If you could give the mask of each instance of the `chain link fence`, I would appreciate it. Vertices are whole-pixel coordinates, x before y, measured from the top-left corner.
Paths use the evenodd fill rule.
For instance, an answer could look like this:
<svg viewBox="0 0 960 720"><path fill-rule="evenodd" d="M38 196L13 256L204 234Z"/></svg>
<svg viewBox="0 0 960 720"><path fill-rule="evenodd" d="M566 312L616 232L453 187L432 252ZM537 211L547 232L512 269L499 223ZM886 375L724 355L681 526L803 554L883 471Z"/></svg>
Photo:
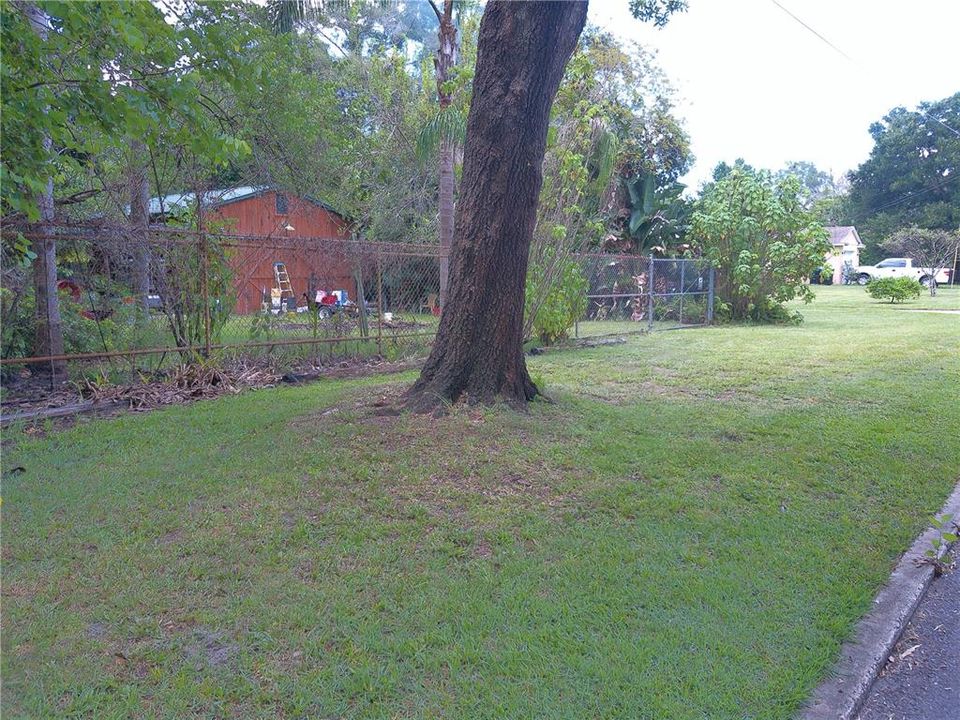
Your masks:
<svg viewBox="0 0 960 720"><path fill-rule="evenodd" d="M65 225L17 230L3 228L6 241L19 236L35 247L45 242L56 242L58 304L63 344L62 352L37 352L44 318L38 315L32 266L4 264L2 283L2 365L7 376L13 367L84 363L102 370L153 371L168 363L214 355L277 356L325 362L376 356L392 359L424 353L439 323L439 251L436 247L371 243L339 238L288 238L245 236L158 227L136 233L129 227Z"/></svg>
<svg viewBox="0 0 960 720"><path fill-rule="evenodd" d="M575 325L575 337L584 337L677 329L707 325L713 321L715 272L709 262L703 259L671 258L656 258L652 256L593 254L580 255L581 268L589 283L587 309Z"/></svg>
<svg viewBox="0 0 960 720"><path fill-rule="evenodd" d="M2 283L2 367L6 379L23 367L76 371L89 367L100 373L132 377L201 357L269 357L296 362L308 360L320 365L356 358L377 357L392 360L425 354L439 326L440 251L438 247L380 243L338 238L286 238L229 234L155 226L137 231L129 226L79 224L40 228L4 228L5 244L17 237L36 246L56 242L58 296L63 347L59 352L38 351L44 318L37 314L33 267L4 264ZM574 328L577 337L687 327L711 323L713 308L713 271L704 261L621 255L581 255L578 262L589 281L587 309Z"/></svg>

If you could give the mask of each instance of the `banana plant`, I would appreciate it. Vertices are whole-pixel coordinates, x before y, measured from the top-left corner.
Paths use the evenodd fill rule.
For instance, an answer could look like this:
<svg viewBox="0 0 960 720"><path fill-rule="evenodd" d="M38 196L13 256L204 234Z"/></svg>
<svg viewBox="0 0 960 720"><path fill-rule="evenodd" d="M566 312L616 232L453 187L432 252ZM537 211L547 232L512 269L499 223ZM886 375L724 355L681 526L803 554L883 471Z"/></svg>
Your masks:
<svg viewBox="0 0 960 720"><path fill-rule="evenodd" d="M690 214L689 203L680 197L685 185L675 182L665 187L658 187L658 179L654 173L640 173L623 181L629 197L629 212L626 229L637 250L643 251L654 250L665 251L669 244L675 244L685 236Z"/></svg>

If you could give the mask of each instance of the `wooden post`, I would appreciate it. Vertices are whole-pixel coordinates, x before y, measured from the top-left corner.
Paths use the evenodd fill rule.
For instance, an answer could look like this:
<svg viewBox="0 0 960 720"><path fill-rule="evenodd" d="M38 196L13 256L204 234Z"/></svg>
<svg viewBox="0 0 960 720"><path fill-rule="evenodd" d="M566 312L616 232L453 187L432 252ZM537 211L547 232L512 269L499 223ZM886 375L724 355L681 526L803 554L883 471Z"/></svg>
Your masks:
<svg viewBox="0 0 960 720"><path fill-rule="evenodd" d="M203 326L204 335L203 358L209 358L211 351L211 328L209 282L209 257L203 217L202 192L198 187L196 193L198 237L198 249L200 253L201 287L201 300L203 304Z"/></svg>
<svg viewBox="0 0 960 720"><path fill-rule="evenodd" d="M383 294L382 263L381 250L378 246L376 253L377 296L377 341L378 355L382 357L383 353L382 342L382 330L384 319Z"/></svg>

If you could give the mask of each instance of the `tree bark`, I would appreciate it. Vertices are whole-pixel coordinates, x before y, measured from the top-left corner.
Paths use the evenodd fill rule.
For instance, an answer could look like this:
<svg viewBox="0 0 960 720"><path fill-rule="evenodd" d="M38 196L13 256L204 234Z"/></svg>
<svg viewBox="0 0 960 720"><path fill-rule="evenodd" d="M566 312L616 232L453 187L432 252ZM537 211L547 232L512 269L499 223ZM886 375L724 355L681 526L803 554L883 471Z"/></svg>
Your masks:
<svg viewBox="0 0 960 720"><path fill-rule="evenodd" d="M146 157L147 149L143 142L135 139L131 141L131 160L129 168L129 186L130 200L129 223L131 228L133 256L133 274L134 286L144 319L149 311L150 274L149 213L150 188Z"/></svg>
<svg viewBox="0 0 960 720"><path fill-rule="evenodd" d="M480 27L472 101L468 118L464 166L450 261L449 300L442 315L436 341L419 379L407 394L408 406L426 411L441 403L466 397L471 401L490 402L498 398L521 406L538 394L526 368L522 348L524 293L529 250L535 223L551 106L568 60L583 28L587 11L587 2L506 2L494 0L487 5Z"/></svg>
<svg viewBox="0 0 960 720"><path fill-rule="evenodd" d="M52 176L47 182L44 192L37 198L40 217L39 238L32 240L32 250L36 255L33 266L33 280L35 299L35 332L33 353L37 356L55 356L64 354L64 341L57 283L56 241L53 236L55 229L52 225L55 218ZM26 9L32 28L45 41L51 25L46 14L31 2ZM33 365L32 370L50 374L52 383L66 379L66 362L60 359ZM47 137L43 139L44 148L49 152L52 146L51 138Z"/></svg>
<svg viewBox="0 0 960 720"><path fill-rule="evenodd" d="M446 306L448 293L449 259L454 229L454 195L455 187L454 164L454 144L451 138L443 136L440 143L439 192L439 237L441 249L439 299L441 308ZM451 94L446 84L450 78L450 74L457 61L457 30L452 21L453 0L444 0L443 13L438 13L439 25L439 47L435 61L438 97L441 113L451 105Z"/></svg>

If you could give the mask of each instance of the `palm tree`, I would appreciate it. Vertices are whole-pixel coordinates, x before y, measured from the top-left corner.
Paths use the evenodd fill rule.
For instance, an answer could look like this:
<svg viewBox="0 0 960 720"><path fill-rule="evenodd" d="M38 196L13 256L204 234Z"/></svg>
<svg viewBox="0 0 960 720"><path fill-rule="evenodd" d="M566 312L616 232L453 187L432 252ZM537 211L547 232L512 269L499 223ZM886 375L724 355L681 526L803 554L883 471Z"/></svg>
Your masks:
<svg viewBox="0 0 960 720"><path fill-rule="evenodd" d="M436 14L440 27L437 34L441 44L433 61L437 74L437 98L441 108L434 119L421 135L420 149L432 144L427 138L440 141L440 308L446 307L447 298L447 277L450 271L450 247L453 243L453 196L455 179L453 171L454 151L456 140L466 134L466 123L462 114L451 107L452 95L449 83L452 71L457 62L457 29L453 22L453 0L444 0L442 13L434 0L430 0L430 5Z"/></svg>

